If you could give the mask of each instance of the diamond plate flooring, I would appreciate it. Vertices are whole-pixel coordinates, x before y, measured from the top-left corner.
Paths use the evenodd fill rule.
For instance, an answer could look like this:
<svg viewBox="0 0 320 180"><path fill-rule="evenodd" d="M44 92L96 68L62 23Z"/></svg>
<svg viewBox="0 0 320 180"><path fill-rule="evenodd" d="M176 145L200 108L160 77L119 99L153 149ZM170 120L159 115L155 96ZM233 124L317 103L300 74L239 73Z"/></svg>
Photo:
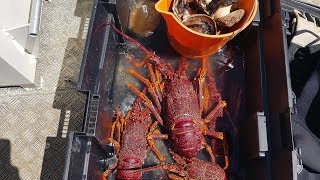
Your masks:
<svg viewBox="0 0 320 180"><path fill-rule="evenodd" d="M80 131L82 127L86 97L86 95L76 91L76 85L79 74L85 40L93 2L90 0L51 0L49 1L43 1L41 21L40 48L40 53L37 64L37 69L42 79L41 85L37 88L20 88L16 87L0 89L0 179L20 179L24 180L47 179L62 179L65 157L67 132L72 131Z"/></svg>

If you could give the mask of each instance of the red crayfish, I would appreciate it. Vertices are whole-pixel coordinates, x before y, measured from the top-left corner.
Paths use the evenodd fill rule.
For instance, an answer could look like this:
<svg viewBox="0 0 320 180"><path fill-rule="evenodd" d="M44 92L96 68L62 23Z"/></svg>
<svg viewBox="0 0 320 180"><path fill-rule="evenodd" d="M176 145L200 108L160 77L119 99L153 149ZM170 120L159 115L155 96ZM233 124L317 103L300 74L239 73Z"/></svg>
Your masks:
<svg viewBox="0 0 320 180"><path fill-rule="evenodd" d="M139 97L133 105L132 109L128 111L124 118L119 108L116 109L116 119L112 126L110 140L110 142L114 144L115 148L115 151L118 156L118 163L110 167L102 175L107 178L117 167L117 179L130 179L134 180L142 178L142 173L148 171L153 170L149 168L142 169L143 164L144 160L147 156L147 147L149 146L153 151L162 163L165 159L160 153L155 146L154 141L156 139L168 139L167 135L161 133L156 127L159 123L157 121L153 123L151 119L150 112L147 108L142 108L142 102ZM115 131L117 132L116 139L114 139Z"/></svg>
<svg viewBox="0 0 320 180"><path fill-rule="evenodd" d="M182 156L189 158L195 157L200 150L205 147L209 154L214 159L211 148L205 141L203 135L208 135L216 138L223 139L223 134L220 132L211 131L207 128L206 124L212 120L217 118L217 116L221 116L223 107L226 105L225 101L221 101L202 118L202 112L207 109L206 104L208 104L208 100L204 94L205 83L206 63L206 59L203 59L201 68L198 72L198 76L196 79L198 87L197 92L193 87L192 83L187 76L185 71L187 67L186 59L183 57L176 73L174 73L170 66L161 62L161 61L154 60L156 56L151 53L148 52L150 57L155 56L152 58L156 63L157 67L165 77L163 87L160 86L161 82L157 82L154 77L150 63L148 66L151 73L151 82L133 70L129 70L128 72L143 82L148 88L148 90L156 103L161 102L162 106L157 109L162 111L165 121L165 125L169 131L170 135L175 147ZM132 85L128 87L133 90L138 96L148 104L152 104L151 100L144 96ZM158 114L154 113L157 118ZM147 105L151 107L153 105Z"/></svg>
<svg viewBox="0 0 320 180"><path fill-rule="evenodd" d="M209 162L202 160L196 158L186 159L177 154L172 151L169 152L172 154L173 158L177 163L175 164L170 164L162 165L163 169L164 169L170 172L174 172L168 174L169 179L178 180L186 180L184 179L193 180L204 180L202 179L211 180L224 180L226 179L226 175L223 169L217 164L213 162Z"/></svg>
<svg viewBox="0 0 320 180"><path fill-rule="evenodd" d="M213 95L210 96L211 100L210 104L215 104L216 106L212 108L208 108L209 100L209 91L207 86L203 84L205 80L204 80L206 68L206 59L203 59L202 63L202 67L198 72L198 78L196 78L198 86L198 92L195 91L191 82L186 75L186 70L187 66L186 59L182 58L176 74L171 70L166 71L164 82L159 82L160 79L158 74L153 72L151 64L147 63L151 78L151 82L133 70L129 70L128 72L143 82L148 88L148 90L152 97L160 98L154 100L157 105L157 101L162 103L162 107L157 109L162 108L165 120L165 126L167 126L172 140L176 150L184 157L191 158L195 157L202 147L206 148L213 161L215 161L215 157L210 146L207 144L203 135L208 135L219 139L223 139L223 134L219 132L215 132L213 127L211 131L207 128L206 124L213 120L215 121L217 117L222 116L223 108L226 104L225 102L221 100L221 97L215 90ZM151 101L130 84L129 88L131 89L147 103L151 104ZM228 165L228 158L225 150L225 169ZM205 118L200 117L203 110L207 114ZM209 88L214 89L213 85L209 83ZM166 69L170 69L169 65Z"/></svg>

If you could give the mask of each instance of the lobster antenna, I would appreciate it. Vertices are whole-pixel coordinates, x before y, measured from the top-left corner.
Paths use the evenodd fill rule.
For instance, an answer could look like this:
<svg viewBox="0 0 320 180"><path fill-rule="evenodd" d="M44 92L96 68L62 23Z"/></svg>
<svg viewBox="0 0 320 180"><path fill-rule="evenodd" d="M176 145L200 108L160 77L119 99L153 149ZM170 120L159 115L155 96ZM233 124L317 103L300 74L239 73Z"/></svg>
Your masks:
<svg viewBox="0 0 320 180"><path fill-rule="evenodd" d="M172 68L162 61L160 57L157 56L153 53L152 53L148 50L141 44L137 41L124 33L117 28L116 29L115 25L110 22L105 22L98 26L98 27L94 33L95 34L101 27L110 25L114 30L115 31L123 37L133 43L148 55L160 68L166 75L168 71L171 72L173 72Z"/></svg>

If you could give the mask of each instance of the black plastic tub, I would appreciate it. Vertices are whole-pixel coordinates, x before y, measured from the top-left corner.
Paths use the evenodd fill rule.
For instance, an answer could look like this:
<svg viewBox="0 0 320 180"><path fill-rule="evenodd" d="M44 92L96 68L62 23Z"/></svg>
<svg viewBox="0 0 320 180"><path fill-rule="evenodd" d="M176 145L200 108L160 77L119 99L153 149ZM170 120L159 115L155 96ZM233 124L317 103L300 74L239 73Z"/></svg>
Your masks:
<svg viewBox="0 0 320 180"><path fill-rule="evenodd" d="M282 17L279 0L260 2L260 10L252 25L227 44L222 50L210 57L211 66L217 70L215 79L223 97L228 103L230 116L236 126L228 136L231 149L229 153L232 157L231 167L228 173L230 179L292 179L295 175L295 163L292 156L294 150L292 138L290 116L293 106L293 100L288 72L288 63L286 59L286 38L282 24ZM129 66L124 54L130 53L138 57L144 57L140 50L120 36L109 26L99 26L107 21L113 23L120 29L126 30L128 10L124 1L109 1L95 0L86 43L77 90L88 94L86 114L83 127L83 132L71 132L68 137L68 147L65 168L64 179L100 179L102 174L114 160L113 146L108 143L112 121L113 111L116 106L121 106L123 111L127 110L135 97L124 85L133 79L124 73L123 69ZM174 62L179 57L170 46L166 38L165 25L163 20L159 27L151 37L144 40L139 40L142 44L170 62ZM156 179L160 177L159 173L148 173L143 176L144 179ZM198 67L198 60L188 61L191 67ZM146 166L151 164L147 159ZM230 123L227 127L231 127Z"/></svg>

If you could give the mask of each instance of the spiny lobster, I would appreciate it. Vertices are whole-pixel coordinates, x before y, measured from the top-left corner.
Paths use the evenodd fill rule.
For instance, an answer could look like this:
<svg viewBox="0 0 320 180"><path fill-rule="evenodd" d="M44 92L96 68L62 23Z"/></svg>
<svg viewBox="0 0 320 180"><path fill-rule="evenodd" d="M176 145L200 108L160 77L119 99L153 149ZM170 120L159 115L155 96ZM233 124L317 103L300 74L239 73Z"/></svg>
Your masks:
<svg viewBox="0 0 320 180"><path fill-rule="evenodd" d="M207 113L206 117L202 119L202 112L208 108L205 104L208 104L207 99L203 93L206 86L204 86L206 67L206 59L203 59L201 68L198 72L198 76L196 79L198 86L198 91L196 92L191 82L185 73L187 66L186 59L183 57L176 73L175 74L169 65L160 63L156 66L165 77L163 87L160 87L161 82L154 81L154 77L151 64L148 65L151 76L151 82L133 70L128 70L128 72L143 82L148 88L148 90L156 103L161 102L162 106L157 105L159 111L161 110L164 116L166 126L170 133L171 138L177 151L183 156L189 158L195 157L200 150L205 147L209 154L214 159L211 148L205 141L203 135L208 135L216 138L223 139L223 134L219 132L211 131L207 128L206 124L220 115L222 108L226 105L225 101L220 101L211 111ZM135 87L129 84L129 88L131 89L148 104L152 104L151 100L138 91ZM160 89L160 94L157 90ZM150 52L149 56L153 54Z"/></svg>
<svg viewBox="0 0 320 180"><path fill-rule="evenodd" d="M198 91L196 92L193 87L192 83L186 75L187 64L185 58L182 58L178 69L174 74L172 70L164 71L166 77L163 82L159 82L157 71L153 72L153 68L151 64L147 63L148 68L151 76L151 82L142 76L137 72L133 70L128 70L129 73L143 82L148 88L149 92L157 104L161 101L162 106L157 105L159 111L161 110L165 119L165 126L169 131L171 140L172 140L176 150L184 157L189 158L195 157L202 148L205 148L211 157L214 162L216 157L213 155L212 148L207 144L203 135L208 135L219 139L223 139L223 134L220 132L215 132L214 129L210 130L207 128L206 124L216 119L223 114L223 108L226 104L225 101L219 100L212 109L208 107L209 88L205 85L206 59L202 59L202 67L198 72L198 76L196 79L198 86ZM151 100L129 83L129 88L131 89L148 104L152 104ZM225 157L226 162L225 167L226 169L228 165L228 157ZM205 118L202 118L203 111L207 112ZM215 94L213 96L219 96Z"/></svg>
<svg viewBox="0 0 320 180"><path fill-rule="evenodd" d="M168 164L162 165L163 169L164 169L170 172L168 175L169 179L178 180L186 180L184 179L191 180L224 180L226 179L226 175L223 169L217 164L213 162L209 162L196 158L186 159L177 154L170 150L170 154L171 152L173 159L178 163L172 164Z"/></svg>
<svg viewBox="0 0 320 180"><path fill-rule="evenodd" d="M143 164L144 160L147 156L147 151L148 145L162 163L165 159L158 150L155 146L154 141L156 139L166 139L169 137L166 135L161 133L156 127L159 123L158 121L152 122L150 112L147 108L142 108L142 101L139 97L133 105L132 109L128 111L124 118L119 108L116 108L115 115L116 115L116 119L112 126L110 140L110 142L114 144L115 148L115 151L118 156L118 163L108 168L103 174L106 179L117 167L117 179L130 179L134 180L142 178L142 173L148 171L153 170L149 168L142 169ZM115 132L117 132L116 139L114 138Z"/></svg>

